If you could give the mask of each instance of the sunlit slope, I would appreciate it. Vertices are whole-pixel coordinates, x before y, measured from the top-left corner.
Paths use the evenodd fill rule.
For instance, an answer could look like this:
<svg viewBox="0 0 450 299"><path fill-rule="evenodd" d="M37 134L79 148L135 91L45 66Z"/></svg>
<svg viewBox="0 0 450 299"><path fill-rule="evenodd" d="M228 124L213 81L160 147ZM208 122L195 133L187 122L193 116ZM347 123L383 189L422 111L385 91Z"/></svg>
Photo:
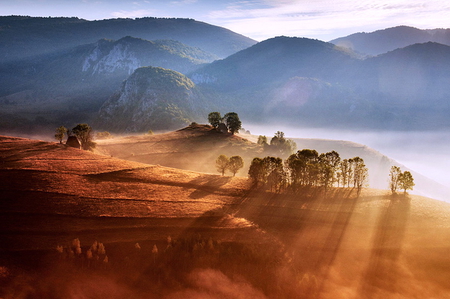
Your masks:
<svg viewBox="0 0 450 299"><path fill-rule="evenodd" d="M261 147L256 144L258 136L245 134L234 136L218 133L210 127L205 125L194 125L178 131L161 134L132 136L98 141L97 150L101 153L128 160L151 164L156 164L183 169L203 172L216 173L215 160L219 155L224 154L228 156L239 155L244 159L244 168L238 172L237 176L247 176L249 166L253 157L262 157L266 155ZM321 153L337 151L343 160L358 156L363 158L369 170L369 187L379 189L388 189L388 184L390 167L394 165L399 166L404 170L412 171L415 181L414 194L425 196L441 200L448 200L447 196L450 192L448 188L412 170L405 167L394 160L373 149L362 144L349 141L306 138L294 138L298 149L314 149Z"/></svg>
<svg viewBox="0 0 450 299"><path fill-rule="evenodd" d="M304 190L297 195L283 195L265 194L241 205L237 216L246 218L274 235L284 243L291 259L284 262L286 267L292 266L299 270L297 281L301 289L301 298L450 298L450 284L447 278L450 273L450 259L448 253L450 246L450 204L418 196L401 195L391 196L388 191L365 189L359 198L355 196L354 191L345 189L331 191L326 194L314 195L312 191Z"/></svg>
<svg viewBox="0 0 450 299"><path fill-rule="evenodd" d="M14 243L2 242L1 248L17 248L22 249L53 248L61 238L73 238L87 235L89 239L103 237L109 242L143 238L157 238L154 234L136 228L155 227L175 228L174 232L192 227L194 219L207 213L213 220L203 223L207 227L249 228L250 224L232 218L222 219L220 209L224 206L233 204L241 199L248 188L246 179L223 177L142 164L99 155L53 143L10 137L0 137L0 191L2 195L0 203L2 240L16 240L19 235L21 241ZM130 234L123 234L124 229L130 229ZM166 236L167 230L160 233Z"/></svg>
<svg viewBox="0 0 450 299"><path fill-rule="evenodd" d="M276 244L281 254L270 261L270 286L250 280L260 265L244 259L247 266L245 271L236 273L229 269L228 275L247 278L256 289L263 291L268 298L450 298L450 257L450 204L418 196L391 195L385 190L364 189L358 198L353 189L331 189L324 193L322 189L303 189L296 193L275 194L262 189L250 190L248 179L226 177L133 162L73 149L54 143L10 137L0 137L0 212L0 250L17 250L54 249L57 244L79 237L85 245L100 239L108 248L117 243L132 244L149 240L162 242L169 234L175 239L184 237L190 233L212 236L217 240L253 244ZM238 252L235 259L243 257Z"/></svg>
<svg viewBox="0 0 450 299"><path fill-rule="evenodd" d="M241 137L228 134L224 134L219 132L208 125L192 125L183 129L177 131L160 134L150 135L141 135L115 138L107 140L99 140L97 144L97 150L101 153L128 160L151 164L158 164L166 166L189 170L213 173L218 173L215 167L215 161L219 155L223 154L228 156L239 155L244 159L244 168L236 175L247 176L248 168L251 162L254 157L263 155L262 151L262 147Z"/></svg>

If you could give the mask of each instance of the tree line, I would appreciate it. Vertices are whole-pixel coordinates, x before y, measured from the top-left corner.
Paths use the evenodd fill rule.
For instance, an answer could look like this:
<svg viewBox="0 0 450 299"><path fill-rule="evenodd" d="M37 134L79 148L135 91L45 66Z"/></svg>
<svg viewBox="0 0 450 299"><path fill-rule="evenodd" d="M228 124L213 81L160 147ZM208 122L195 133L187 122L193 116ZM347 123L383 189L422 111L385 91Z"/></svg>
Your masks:
<svg viewBox="0 0 450 299"><path fill-rule="evenodd" d="M323 187L326 189L332 187L351 187L355 188L360 192L362 188L367 185L368 179L368 170L362 158L356 157L349 159L341 159L339 154L335 151L319 154L316 150L304 149L290 155L285 161L278 157L268 156L264 158L257 157L252 160L248 174L249 178L252 179L254 186L265 185L269 187L272 191L279 192L289 186L293 191L297 191L302 187Z"/></svg>

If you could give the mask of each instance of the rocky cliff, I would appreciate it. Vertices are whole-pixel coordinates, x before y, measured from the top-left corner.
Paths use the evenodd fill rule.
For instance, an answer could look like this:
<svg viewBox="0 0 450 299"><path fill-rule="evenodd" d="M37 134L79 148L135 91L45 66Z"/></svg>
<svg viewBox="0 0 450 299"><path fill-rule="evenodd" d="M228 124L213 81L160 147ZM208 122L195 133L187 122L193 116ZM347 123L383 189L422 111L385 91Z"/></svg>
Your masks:
<svg viewBox="0 0 450 299"><path fill-rule="evenodd" d="M205 107L202 97L200 93L193 82L182 74L174 71L157 67L143 67L137 69L122 85L121 89L112 96L102 107L100 111L96 126L109 131L120 132L144 132L150 130L166 129L168 128L175 129L186 125L198 118L201 114Z"/></svg>

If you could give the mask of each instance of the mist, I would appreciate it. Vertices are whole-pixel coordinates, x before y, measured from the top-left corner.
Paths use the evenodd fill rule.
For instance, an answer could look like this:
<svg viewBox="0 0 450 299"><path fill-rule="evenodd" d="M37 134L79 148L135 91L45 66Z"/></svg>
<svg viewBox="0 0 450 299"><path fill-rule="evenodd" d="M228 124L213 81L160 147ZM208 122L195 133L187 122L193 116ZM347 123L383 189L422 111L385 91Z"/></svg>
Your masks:
<svg viewBox="0 0 450 299"><path fill-rule="evenodd" d="M412 170L425 176L445 186L450 188L450 178L448 169L450 169L450 161L447 156L450 151L450 134L446 131L367 131L323 129L289 127L281 125L272 124L268 125L245 124L245 129L249 130L253 135L264 135L269 138L273 136L276 131L283 131L288 138L304 138L325 139L350 141L362 144L374 149Z"/></svg>

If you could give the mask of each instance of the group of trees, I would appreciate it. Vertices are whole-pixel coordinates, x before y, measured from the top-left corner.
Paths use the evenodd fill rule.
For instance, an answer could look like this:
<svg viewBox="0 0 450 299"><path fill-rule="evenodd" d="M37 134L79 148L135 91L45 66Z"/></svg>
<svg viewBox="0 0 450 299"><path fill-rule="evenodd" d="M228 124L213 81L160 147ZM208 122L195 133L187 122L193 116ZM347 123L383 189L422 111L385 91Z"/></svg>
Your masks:
<svg viewBox="0 0 450 299"><path fill-rule="evenodd" d="M93 140L93 131L91 127L87 124L83 123L84 124L79 124L70 130L69 130L63 126L61 126L56 129L55 138L57 140L61 143L65 136L76 136L81 145L81 148L85 150L93 150L97 144Z"/></svg>
<svg viewBox="0 0 450 299"><path fill-rule="evenodd" d="M289 156L284 162L281 158L269 156L262 158L254 158L249 169L249 176L253 181L255 185L262 184L268 185L270 189L278 192L289 186L295 191L300 187L305 186L314 186L328 188L333 186L340 187L352 187L357 188L358 192L367 184L368 178L368 170L362 158L358 157L342 160L336 151L320 154L315 150L307 149L303 149Z"/></svg>
<svg viewBox="0 0 450 299"><path fill-rule="evenodd" d="M286 139L284 132L278 131L274 134L274 137L270 140L269 144L266 136L259 136L257 143L263 147L266 154L275 156L280 157L286 157L294 153L297 148L296 143L290 139Z"/></svg>
<svg viewBox="0 0 450 299"><path fill-rule="evenodd" d="M222 175L223 176L227 170L231 172L234 176L244 165L244 163L242 157L238 156L233 156L229 158L228 157L224 155L220 155L216 160L216 165L217 171L221 173Z"/></svg>
<svg viewBox="0 0 450 299"><path fill-rule="evenodd" d="M241 128L242 124L237 113L233 112L226 113L222 118L221 114L218 112L211 112L208 116L208 120L211 125L215 128L218 129L221 124L224 124L229 132L233 134L237 133Z"/></svg>
<svg viewBox="0 0 450 299"><path fill-rule="evenodd" d="M412 190L414 186L415 186L414 181L412 174L408 171L406 171L402 172L399 166L392 166L390 170L389 177L389 187L393 195L394 194L400 189L400 190L404 190L404 194L408 190Z"/></svg>

